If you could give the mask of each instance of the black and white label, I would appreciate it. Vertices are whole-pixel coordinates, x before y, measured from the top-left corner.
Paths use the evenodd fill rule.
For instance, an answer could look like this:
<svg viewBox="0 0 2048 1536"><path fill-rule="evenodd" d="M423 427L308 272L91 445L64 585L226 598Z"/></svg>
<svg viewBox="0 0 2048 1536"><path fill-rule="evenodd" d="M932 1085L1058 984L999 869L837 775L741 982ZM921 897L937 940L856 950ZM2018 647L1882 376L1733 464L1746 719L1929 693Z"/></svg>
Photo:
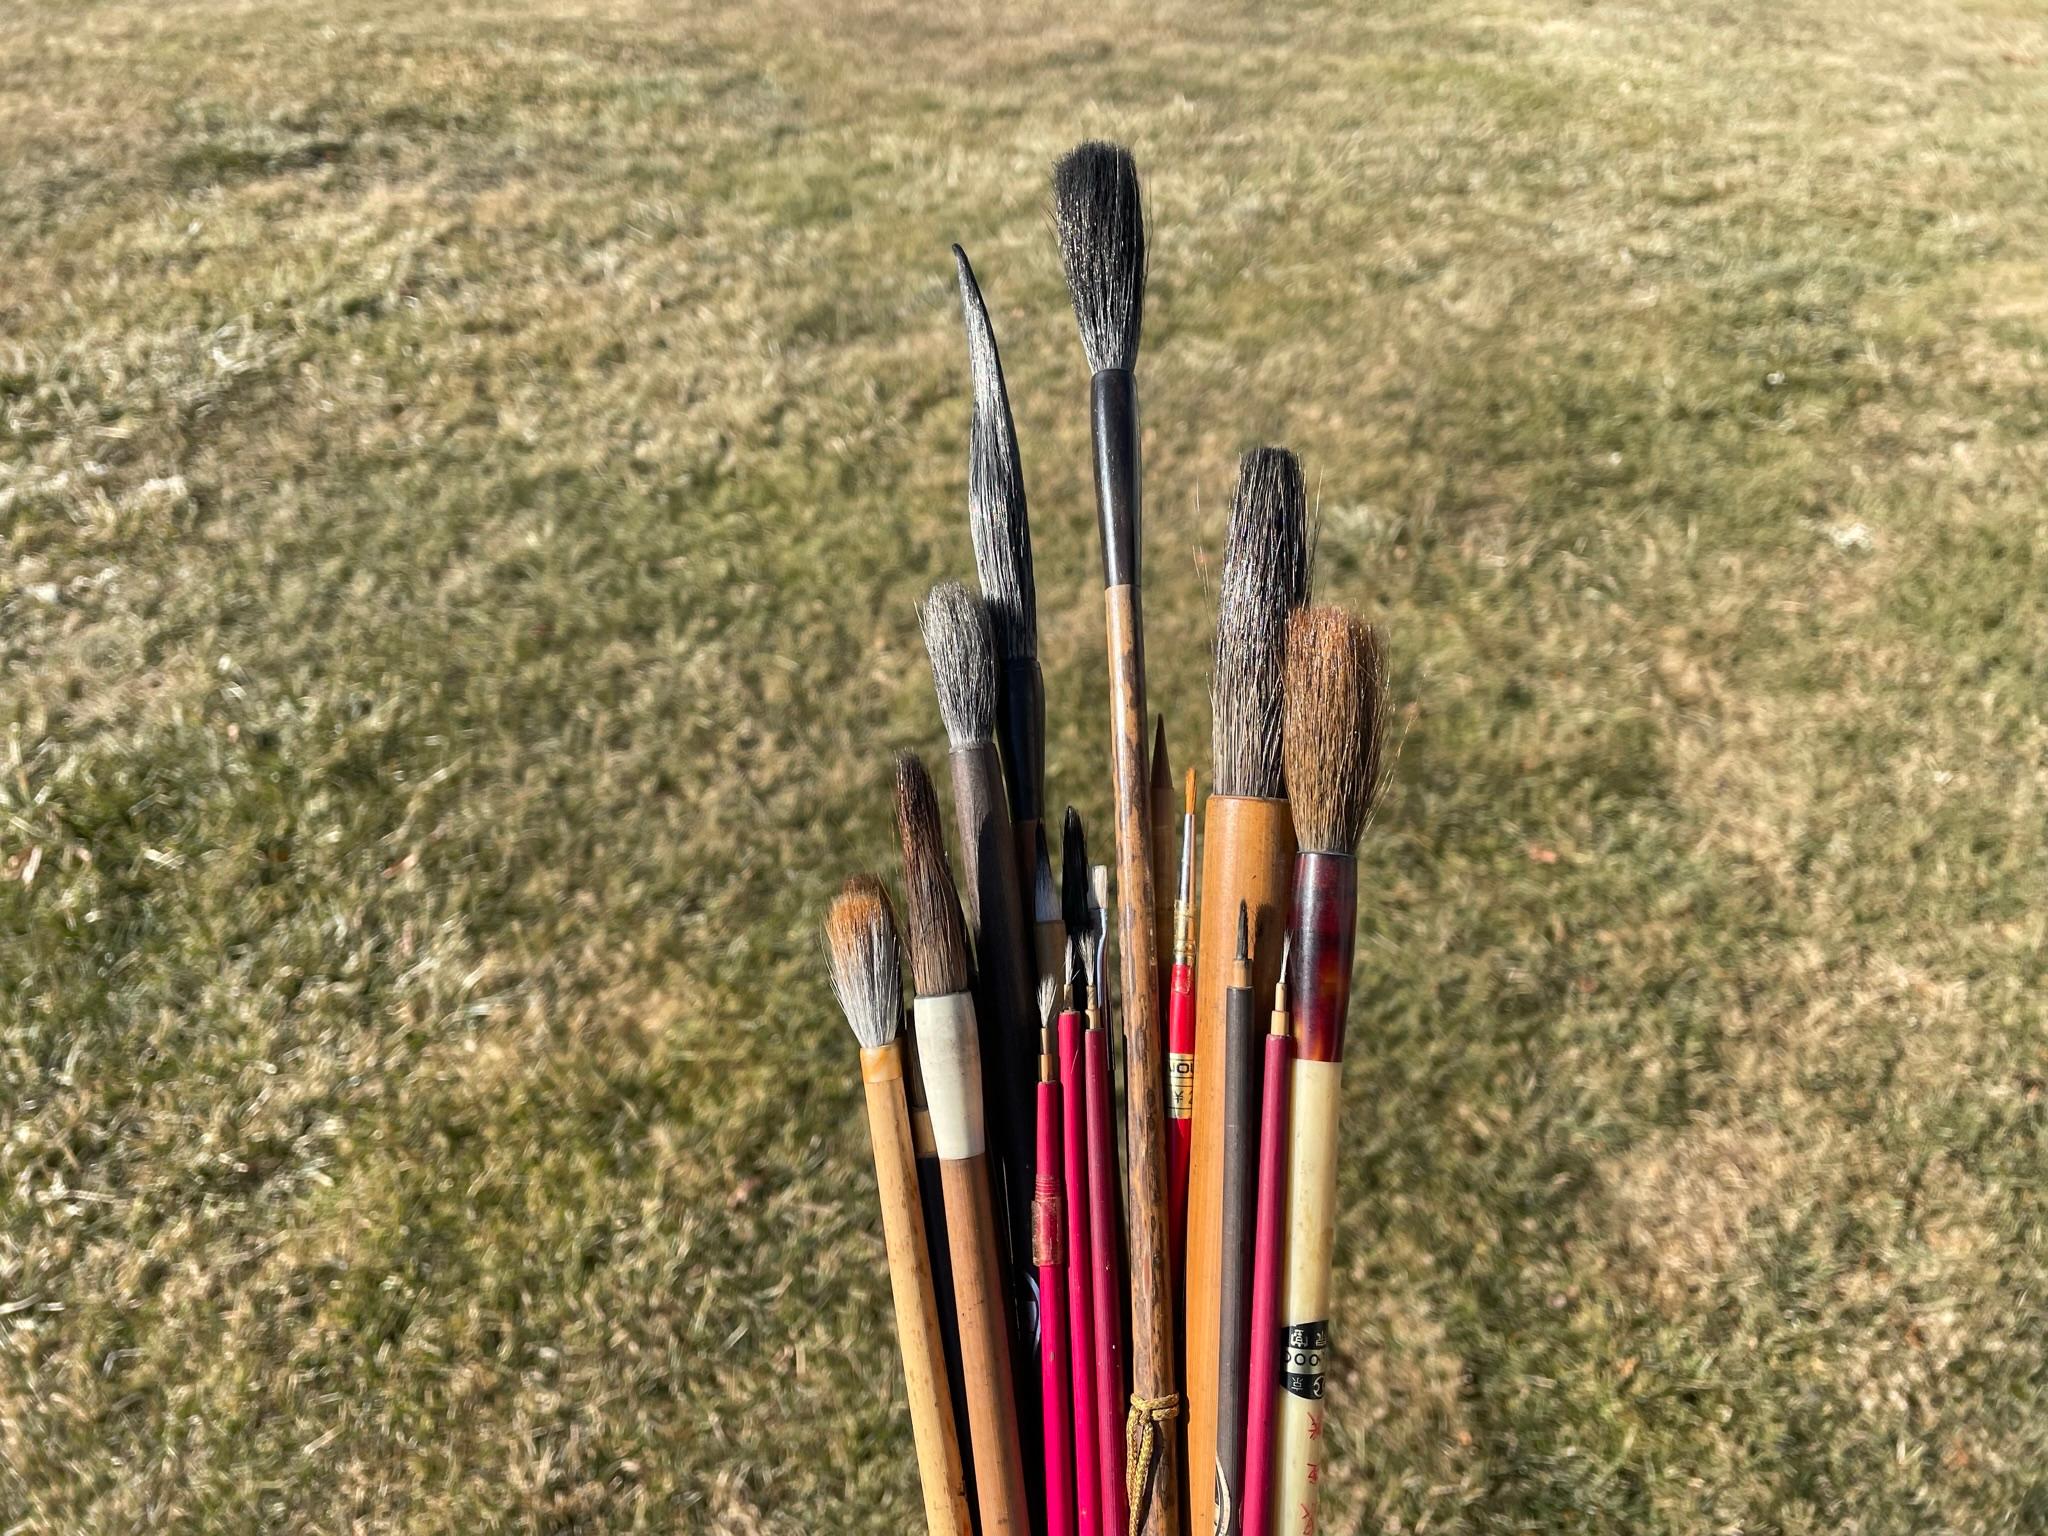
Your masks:
<svg viewBox="0 0 2048 1536"><path fill-rule="evenodd" d="M1328 1320L1286 1325L1283 1329L1282 1381L1289 1395L1309 1401L1321 1401L1325 1392L1325 1359L1331 1343Z"/></svg>

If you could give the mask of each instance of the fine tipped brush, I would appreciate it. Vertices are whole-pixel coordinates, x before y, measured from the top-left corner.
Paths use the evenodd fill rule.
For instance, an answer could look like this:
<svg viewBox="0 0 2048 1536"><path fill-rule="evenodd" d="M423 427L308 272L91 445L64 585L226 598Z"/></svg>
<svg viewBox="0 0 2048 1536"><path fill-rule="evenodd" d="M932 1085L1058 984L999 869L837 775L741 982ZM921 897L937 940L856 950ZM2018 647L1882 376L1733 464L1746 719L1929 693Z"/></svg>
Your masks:
<svg viewBox="0 0 2048 1536"><path fill-rule="evenodd" d="M1278 447L1259 447L1243 455L1228 521L1213 659L1213 792L1207 800L1202 841L1200 952L1214 957L1227 953L1239 904L1250 910L1253 989L1262 995L1277 981L1296 846L1281 751L1287 620L1307 598L1310 559L1303 477L1296 456ZM1187 1221L1186 1358L1191 1455L1217 1443L1216 1372L1225 1325L1220 1313L1222 1195L1225 1178L1223 1123L1229 1071L1219 1057L1213 1069L1197 1071ZM1226 977L1220 965L1201 968L1196 979L1196 1040L1218 1043L1225 1029ZM1192 1476L1190 1530L1212 1530L1212 1478ZM1263 1069L1255 1056L1250 1091L1256 1094ZM1232 1317L1227 1332L1243 1329L1244 1318Z"/></svg>
<svg viewBox="0 0 2048 1536"><path fill-rule="evenodd" d="M1227 1509L1219 1452L1216 1536L1230 1536L1225 1513L1235 1514L1237 1529L1249 1536L1267 1536L1274 1478L1275 1408L1281 1375L1280 1294L1283 1281L1289 1100L1293 1054L1283 979L1275 984L1270 1028L1265 1040L1259 1131L1253 1250L1253 1276L1247 1326L1246 1412L1242 1430L1244 1457L1243 1493L1234 1512ZM1226 1430L1219 1418L1219 1443Z"/></svg>
<svg viewBox="0 0 2048 1536"><path fill-rule="evenodd" d="M900 959L893 915L881 883L869 874L850 877L829 909L825 926L831 986L860 1046L860 1059L896 1322L928 1528L933 1536L970 1536L972 1528L947 1379L936 1295L921 1212L905 1084Z"/></svg>
<svg viewBox="0 0 2048 1536"><path fill-rule="evenodd" d="M1295 615L1287 639L1284 756L1301 851L1296 859L1287 980L1297 1053L1292 1069L1284 1264L1280 1317L1286 1357L1275 1424L1274 1460L1278 1508L1304 1511L1303 1525L1313 1529L1320 1489L1326 1411L1324 1364L1330 1344L1330 1268L1334 1221L1340 1085L1357 924L1357 845L1381 784L1381 745L1384 733L1386 669L1379 635L1360 619L1334 608L1311 607Z"/></svg>
<svg viewBox="0 0 2048 1536"><path fill-rule="evenodd" d="M1086 872L1078 900L1088 999L1083 1036L1083 1075L1086 1119L1086 1152L1090 1223L1091 1291L1095 1352L1093 1379L1096 1393L1098 1520L1105 1530L1128 1530L1124 1442L1125 1410L1123 1240L1107 1000L1103 985L1107 928L1101 866L1088 867L1078 818L1069 811L1070 854L1079 854L1079 867Z"/></svg>
<svg viewBox="0 0 2048 1536"><path fill-rule="evenodd" d="M1094 1092L1088 1081L1088 1052L1085 1039L1093 1000L1089 977L1092 955L1088 910L1088 871L1084 832L1079 814L1069 805L1062 826L1061 916L1067 939L1067 1007L1058 1020L1060 1072L1064 1092L1063 1165L1065 1185L1067 1315L1069 1323L1077 1521L1082 1536L1106 1536L1112 1527L1102 1505L1104 1444L1098 1427L1104 1397L1098 1374L1088 1129L1096 1116Z"/></svg>
<svg viewBox="0 0 2048 1536"><path fill-rule="evenodd" d="M1037 1035L1033 981L1015 860L1015 839L991 734L996 714L997 664L990 620L985 604L955 581L934 585L919 613L941 715L950 744L949 761L966 903L979 972L977 997L986 1072L984 1086L998 1202L1009 1264L1018 1412L1027 1463L1035 1464L1040 1418L1036 1364L1036 1272L1031 1260L1031 1206L1034 1177L1032 1061ZM1041 1494L1033 1484L1033 1509Z"/></svg>
<svg viewBox="0 0 2048 1536"><path fill-rule="evenodd" d="M1169 752L1165 716L1157 714L1148 761L1149 773L1147 801L1151 824L1152 885L1154 904L1154 931L1157 936L1158 994L1169 1014L1172 955L1170 939L1176 886L1176 848L1180 799ZM1169 1121L1174 1113L1174 1065L1170 1058L1171 1042L1167 1043L1166 1083ZM1176 1263L1179 1250L1175 1245Z"/></svg>
<svg viewBox="0 0 2048 1536"><path fill-rule="evenodd" d="M968 476L969 522L979 582L990 613L999 668L999 707L994 733L1004 766L1010 813L1017 835L1017 865L1027 880L1033 877L1038 834L1044 813L1044 686L1038 658L1035 580L1027 504L1014 424L995 336L975 274L963 249L954 247L972 382Z"/></svg>
<svg viewBox="0 0 2048 1536"><path fill-rule="evenodd" d="M1066 931L1062 916L1057 877L1048 845L1046 828L1042 822L1033 828L1033 929L1035 970L1039 977L1065 978Z"/></svg>
<svg viewBox="0 0 2048 1536"><path fill-rule="evenodd" d="M1018 1536L1029 1529L995 1213L991 1200L981 1085L981 1065L964 925L944 848L936 795L922 762L908 753L896 761L896 818L903 856L917 1045L943 1177L981 1536Z"/></svg>
<svg viewBox="0 0 2048 1536"><path fill-rule="evenodd" d="M1063 1160L1063 1087L1059 1072L1057 1029L1060 983L1049 975L1039 983L1038 1000L1041 1028L1036 1127L1037 1172L1034 1189L1032 1255L1039 1280L1043 1482L1048 1536L1076 1536L1075 1469L1070 1365L1071 1331L1067 1308Z"/></svg>
<svg viewBox="0 0 2048 1536"><path fill-rule="evenodd" d="M1168 1238L1164 1090L1145 736L1147 717L1141 590L1141 457L1135 369L1142 326L1146 273L1146 235L1136 164L1122 147L1091 141L1059 160L1053 174L1054 218L1073 304L1092 376L1091 418L1098 517L1104 568L1126 1063L1126 1149L1129 1162L1128 1232L1131 1276L1130 1524L1132 1535L1177 1536L1180 1522L1174 1427L1181 1406L1176 1383L1170 1242Z"/></svg>
<svg viewBox="0 0 2048 1536"><path fill-rule="evenodd" d="M1230 1323L1220 1336L1217 1369L1217 1427L1213 1481L1216 1536L1239 1536L1242 1531L1264 1536L1263 1528L1244 1526L1242 1505L1247 1396L1248 1333L1243 1323L1249 1312L1252 1272L1258 1120L1256 1056L1260 1048L1251 975L1248 907L1239 903L1236 949L1226 995L1224 1040L1221 1055L1226 1083L1223 1138L1224 1166L1221 1232L1220 1315Z"/></svg>

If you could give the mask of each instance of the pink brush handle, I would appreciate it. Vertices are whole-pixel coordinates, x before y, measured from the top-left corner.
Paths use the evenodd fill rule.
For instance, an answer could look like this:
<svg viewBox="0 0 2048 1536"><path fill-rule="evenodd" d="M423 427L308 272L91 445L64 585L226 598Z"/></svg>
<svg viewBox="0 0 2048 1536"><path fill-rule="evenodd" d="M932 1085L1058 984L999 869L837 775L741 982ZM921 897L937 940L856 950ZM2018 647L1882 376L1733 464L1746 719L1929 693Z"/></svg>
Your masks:
<svg viewBox="0 0 2048 1536"><path fill-rule="evenodd" d="M1118 1160L1111 1125L1111 1095L1106 1031L1098 1026L1084 1031L1085 1080L1094 1320L1098 1496L1097 1515L1099 1530L1122 1531L1127 1517L1123 1448L1124 1382L1122 1358L1123 1306L1117 1227L1119 1211Z"/></svg>
<svg viewBox="0 0 2048 1536"><path fill-rule="evenodd" d="M1279 1370L1279 1296L1284 1267L1282 1230L1285 1207L1288 1092L1294 1042L1287 1035L1267 1035L1254 1245L1254 1268L1250 1310L1246 1460L1241 1528L1246 1536L1265 1536L1275 1471L1275 1403Z"/></svg>
<svg viewBox="0 0 2048 1536"><path fill-rule="evenodd" d="M1076 1523L1079 1536L1108 1536L1108 1529L1098 1525L1097 1507L1100 1489L1098 1423L1099 1395L1095 1380L1096 1364L1085 1116L1083 1017L1066 1011L1058 1019L1058 1051L1064 1113L1061 1128L1066 1243L1063 1281L1068 1332ZM1038 1167L1048 1166L1042 1156Z"/></svg>
<svg viewBox="0 0 2048 1536"><path fill-rule="evenodd" d="M1196 1028L1193 966L1183 960L1172 965L1167 1024L1169 1171L1169 1227L1174 1274L1179 1278L1184 1263L1190 1157L1192 1145Z"/></svg>
<svg viewBox="0 0 2048 1536"><path fill-rule="evenodd" d="M1048 1536L1076 1536L1068 1323L1065 1278L1065 1221L1062 1207L1061 1094L1059 1083L1041 1081L1037 1086L1036 1167L1033 1208L1033 1256L1039 1277L1044 1478Z"/></svg>

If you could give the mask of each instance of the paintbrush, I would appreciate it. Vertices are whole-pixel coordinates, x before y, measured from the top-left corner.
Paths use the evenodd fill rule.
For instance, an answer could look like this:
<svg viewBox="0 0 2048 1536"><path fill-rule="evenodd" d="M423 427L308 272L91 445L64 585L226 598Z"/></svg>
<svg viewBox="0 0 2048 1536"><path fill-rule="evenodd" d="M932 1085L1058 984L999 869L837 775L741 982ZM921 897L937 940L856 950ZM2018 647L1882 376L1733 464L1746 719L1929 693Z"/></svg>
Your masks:
<svg viewBox="0 0 2048 1536"><path fill-rule="evenodd" d="M1016 833L1016 865L1026 881L1035 881L1044 799L1044 686L1037 654L1035 579L1028 512L1015 428L995 336L976 277L963 249L954 245L972 383L968 475L969 522L979 583L989 610L999 668L999 708L994 730L1005 773L1010 814ZM1040 974L1059 976L1058 955ZM1023 889L1027 904L1035 892L1035 884Z"/></svg>
<svg viewBox="0 0 2048 1536"><path fill-rule="evenodd" d="M1243 1323L1249 1312L1252 1273L1258 1121L1258 1076L1253 1066L1260 1046L1251 973L1248 907L1239 903L1237 942L1226 995L1224 1036L1220 1057L1225 1079L1221 1239L1220 1316L1227 1321L1220 1338L1217 1371L1217 1431L1214 1472L1215 1530L1218 1536L1237 1536L1241 1529L1247 1398L1248 1335Z"/></svg>
<svg viewBox="0 0 2048 1536"><path fill-rule="evenodd" d="M1386 688L1385 653L1374 629L1339 609L1311 606L1291 620L1287 644L1284 752L1300 851L1295 867L1287 981L1296 1043L1291 1090L1284 1276L1281 1300L1284 1358L1275 1428L1275 1497L1291 1529L1314 1530L1325 1436L1325 1362L1330 1345L1330 1271L1335 1211L1341 1074L1357 921L1357 844L1381 784Z"/></svg>
<svg viewBox="0 0 2048 1536"><path fill-rule="evenodd" d="M1243 1494L1235 1511L1229 1510L1220 1481L1217 1490L1216 1536L1227 1536L1233 1528L1251 1536L1267 1536L1274 1471L1275 1434L1274 1407L1279 1388L1281 1337L1278 1319L1283 1266L1289 1093L1293 1053L1283 979L1275 984L1269 1033L1265 1039L1253 1247L1253 1279L1247 1331L1247 1406L1243 1431L1244 1463ZM1235 1528L1225 1517L1235 1516Z"/></svg>
<svg viewBox="0 0 2048 1536"><path fill-rule="evenodd" d="M1067 1249L1066 1288L1070 1341L1077 1523L1082 1536L1107 1536L1113 1526L1102 1522L1102 1441L1098 1427L1103 1394L1098 1379L1087 1128L1097 1113L1087 1082L1087 1057L1084 1035L1093 999L1089 980L1092 951L1088 915L1088 871L1083 825L1077 812L1069 805L1064 813L1061 884L1063 928L1068 935L1068 1006L1058 1019L1060 1072L1064 1092L1063 1155Z"/></svg>
<svg viewBox="0 0 2048 1536"><path fill-rule="evenodd" d="M831 986L860 1046L860 1059L898 1336L928 1527L933 1536L971 1536L972 1527L950 1400L936 1299L919 1202L912 1134L905 1091L900 959L893 915L881 882L869 874L850 877L829 909L825 927Z"/></svg>
<svg viewBox="0 0 2048 1536"><path fill-rule="evenodd" d="M1041 823L1034 828L1033 871L1035 921L1033 929L1035 970L1038 977L1065 975L1067 940L1055 870L1049 851L1046 827Z"/></svg>
<svg viewBox="0 0 2048 1536"><path fill-rule="evenodd" d="M1033 1150L1035 1013L1031 964L1026 950L1013 836L998 757L990 735L996 714L996 659L991 624L984 603L955 581L934 585L919 613L940 712L950 744L949 760L966 902L976 962L986 1077L984 1088L1009 1268L1019 1421L1027 1464L1036 1464L1040 1423L1036 1350L1037 1318L1036 1272L1031 1262L1031 1201L1035 1174ZM1041 1494L1033 1484L1034 1515Z"/></svg>
<svg viewBox="0 0 2048 1536"><path fill-rule="evenodd" d="M1296 844L1287 801L1282 746L1285 638L1289 615L1306 600L1310 565L1304 490L1299 463L1284 449L1265 447L1244 454L1231 509L1221 576L1212 681L1213 779L1203 827L1199 950L1212 956L1227 953L1238 905L1247 905L1251 917L1253 988L1262 996L1276 981ZM1187 1226L1186 1346L1190 1445L1202 1454L1216 1442L1215 1377L1221 1336L1219 1288L1226 1072L1219 1056L1211 1069L1197 1068ZM1196 1041L1219 1042L1224 1028L1227 974L1212 965L1196 977ZM1213 1529L1212 1478L1190 1477L1191 1531Z"/></svg>
<svg viewBox="0 0 2048 1536"><path fill-rule="evenodd" d="M1129 1162L1128 1236L1130 1257L1132 1394L1128 1417L1132 1535L1176 1536L1180 1525L1173 1427L1180 1407L1174 1362L1172 1279L1166 1215L1164 1096L1144 724L1147 718L1141 592L1141 460L1135 368L1142 325L1146 242L1138 176L1128 150L1099 142L1083 144L1059 161L1053 174L1054 216L1068 285L1093 379L1091 416L1099 532L1102 542L1109 669L1126 1066L1126 1149Z"/></svg>
<svg viewBox="0 0 2048 1536"><path fill-rule="evenodd" d="M1048 1536L1077 1536L1070 1349L1071 1333L1067 1309L1063 1161L1063 1109L1057 1038L1060 984L1052 975L1040 980L1038 994L1041 1029L1036 1128L1037 1171L1033 1206L1033 1261L1038 1273L1040 1304L1042 1463Z"/></svg>
<svg viewBox="0 0 2048 1536"><path fill-rule="evenodd" d="M1126 1320L1124 1241L1109 1019L1110 1005L1105 986L1107 931L1107 867L1091 866L1084 933L1089 953L1088 1008L1082 1041L1091 1232L1092 1302L1096 1348L1098 1519L1105 1529L1127 1531L1129 1503L1125 1477L1124 1426L1127 1395L1124 1344Z"/></svg>
<svg viewBox="0 0 2048 1536"><path fill-rule="evenodd" d="M1017 1536L1028 1529L1028 1510L1019 1441L996 1219L991 1201L974 1000L970 994L966 934L944 848L936 796L927 772L914 754L896 759L896 817L903 855L917 1043L944 1185L981 1536Z"/></svg>

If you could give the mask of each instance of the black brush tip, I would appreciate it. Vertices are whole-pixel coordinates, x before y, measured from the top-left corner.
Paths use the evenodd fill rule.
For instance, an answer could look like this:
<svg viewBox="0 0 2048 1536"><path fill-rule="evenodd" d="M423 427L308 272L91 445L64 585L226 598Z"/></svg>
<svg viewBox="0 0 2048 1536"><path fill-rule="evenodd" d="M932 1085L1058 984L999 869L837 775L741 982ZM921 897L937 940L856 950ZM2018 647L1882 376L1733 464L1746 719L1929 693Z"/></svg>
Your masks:
<svg viewBox="0 0 2048 1536"><path fill-rule="evenodd" d="M988 605L999 655L1005 663L1037 655L1035 578L1026 498L1013 417L995 335L975 274L963 248L954 247L972 382L968 479L969 520L979 582Z"/></svg>
<svg viewBox="0 0 2048 1536"><path fill-rule="evenodd" d="M1249 916L1247 903L1241 900L1237 917L1236 947L1235 958L1240 963L1248 962L1249 956Z"/></svg>
<svg viewBox="0 0 2048 1536"><path fill-rule="evenodd" d="M1136 364L1143 318L1147 254L1141 190L1134 159L1125 147L1093 140L1076 147L1056 163L1053 174L1054 216L1066 277L1091 370L1132 369Z"/></svg>
<svg viewBox="0 0 2048 1536"><path fill-rule="evenodd" d="M1089 867L1082 819L1074 807L1068 806L1065 812L1062 836L1061 904L1063 921L1071 934L1085 931L1089 921Z"/></svg>

